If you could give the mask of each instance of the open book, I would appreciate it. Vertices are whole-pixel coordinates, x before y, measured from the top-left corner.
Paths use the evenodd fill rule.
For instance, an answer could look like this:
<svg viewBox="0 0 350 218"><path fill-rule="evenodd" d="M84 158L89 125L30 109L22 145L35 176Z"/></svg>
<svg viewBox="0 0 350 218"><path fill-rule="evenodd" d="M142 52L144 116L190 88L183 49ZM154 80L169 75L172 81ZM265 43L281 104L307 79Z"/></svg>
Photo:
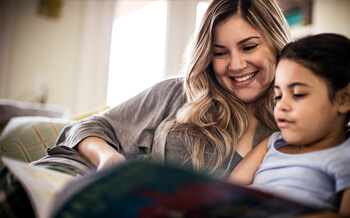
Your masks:
<svg viewBox="0 0 350 218"><path fill-rule="evenodd" d="M57 199L57 195L71 182L76 179L76 178L67 174L56 171L51 170L40 167L36 167L32 166L27 163L13 159L3 156L2 161L19 181L27 193L28 197L30 200L36 217L40 218L44 218L49 217L54 203Z"/></svg>
<svg viewBox="0 0 350 218"><path fill-rule="evenodd" d="M248 188L231 184L208 176L147 161L133 161L93 174L76 178L63 173L32 166L18 161L3 157L3 161L19 180L24 187L31 201L36 216L40 218L53 217L107 217L227 217L292 217L300 214L304 214L315 211L304 206L273 195Z"/></svg>

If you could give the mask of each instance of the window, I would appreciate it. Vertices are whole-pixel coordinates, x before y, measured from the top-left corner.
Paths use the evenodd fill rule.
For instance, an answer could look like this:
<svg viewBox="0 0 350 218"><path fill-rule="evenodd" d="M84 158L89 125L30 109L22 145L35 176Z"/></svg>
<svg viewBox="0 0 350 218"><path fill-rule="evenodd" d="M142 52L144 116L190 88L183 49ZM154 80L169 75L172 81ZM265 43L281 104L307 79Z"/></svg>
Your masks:
<svg viewBox="0 0 350 218"><path fill-rule="evenodd" d="M107 106L115 106L127 100L163 79L168 70L172 74L178 65L181 65L182 55L184 48L188 41L187 35L193 31L195 24L197 29L204 13L209 4L208 1L199 1L194 4L193 1L176 1L152 0L144 1L135 0L131 1L118 1L116 4L116 18L113 25L109 71L107 97ZM166 27L170 15L171 26ZM185 19L187 25L183 24ZM166 62L168 66L164 66Z"/></svg>
<svg viewBox="0 0 350 218"><path fill-rule="evenodd" d="M146 3L142 1L119 1L116 7L124 7L122 12L129 11L125 14L118 17L118 11L115 12L117 17L113 25L109 71L107 97L107 106L115 106L134 96L159 81L163 78L165 50L167 10L166 1L147 1Z"/></svg>
<svg viewBox="0 0 350 218"><path fill-rule="evenodd" d="M196 17L196 32L198 31L200 24L202 20L202 18L209 5L209 3L207 2L199 2L197 6Z"/></svg>

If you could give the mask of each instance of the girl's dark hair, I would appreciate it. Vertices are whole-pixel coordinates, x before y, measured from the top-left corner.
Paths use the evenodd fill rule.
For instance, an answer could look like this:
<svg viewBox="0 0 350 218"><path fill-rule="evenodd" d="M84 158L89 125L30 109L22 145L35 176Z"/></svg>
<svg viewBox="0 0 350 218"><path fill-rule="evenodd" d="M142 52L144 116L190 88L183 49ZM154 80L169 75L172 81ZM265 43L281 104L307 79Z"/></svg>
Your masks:
<svg viewBox="0 0 350 218"><path fill-rule="evenodd" d="M324 34L320 34L303 38L291 43L287 44L282 51L278 60L284 59L288 59L296 62L311 70L316 75L324 79L324 80L328 86L329 97L331 102L334 97L336 92L346 87L350 81L350 39L344 36L337 34L326 33ZM348 137L350 134L350 111L347 117L347 124L346 128Z"/></svg>
<svg viewBox="0 0 350 218"><path fill-rule="evenodd" d="M292 60L306 67L322 78L323 78L328 85L329 89L330 100L332 100L336 92L349 84L350 80L350 39L342 35L329 33L324 33L303 38L291 43L284 47L280 55L279 60L284 59Z"/></svg>

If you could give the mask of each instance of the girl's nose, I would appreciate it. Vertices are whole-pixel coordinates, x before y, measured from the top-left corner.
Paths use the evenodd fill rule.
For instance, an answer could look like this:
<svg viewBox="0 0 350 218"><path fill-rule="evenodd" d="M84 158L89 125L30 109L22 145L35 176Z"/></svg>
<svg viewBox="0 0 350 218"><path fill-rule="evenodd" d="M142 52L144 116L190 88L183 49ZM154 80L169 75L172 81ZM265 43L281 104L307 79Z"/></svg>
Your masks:
<svg viewBox="0 0 350 218"><path fill-rule="evenodd" d="M287 97L282 97L276 102L275 109L275 110L288 111L291 109L291 105L290 105L288 100Z"/></svg>

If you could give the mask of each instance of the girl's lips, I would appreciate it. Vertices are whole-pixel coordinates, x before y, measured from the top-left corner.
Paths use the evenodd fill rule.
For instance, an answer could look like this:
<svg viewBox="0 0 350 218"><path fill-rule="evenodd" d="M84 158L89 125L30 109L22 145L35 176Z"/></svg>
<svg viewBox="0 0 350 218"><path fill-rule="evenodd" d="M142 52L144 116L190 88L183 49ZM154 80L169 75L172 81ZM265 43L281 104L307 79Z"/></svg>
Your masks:
<svg viewBox="0 0 350 218"><path fill-rule="evenodd" d="M283 119L277 119L277 124L279 128L285 128L289 126L294 123L294 122Z"/></svg>

